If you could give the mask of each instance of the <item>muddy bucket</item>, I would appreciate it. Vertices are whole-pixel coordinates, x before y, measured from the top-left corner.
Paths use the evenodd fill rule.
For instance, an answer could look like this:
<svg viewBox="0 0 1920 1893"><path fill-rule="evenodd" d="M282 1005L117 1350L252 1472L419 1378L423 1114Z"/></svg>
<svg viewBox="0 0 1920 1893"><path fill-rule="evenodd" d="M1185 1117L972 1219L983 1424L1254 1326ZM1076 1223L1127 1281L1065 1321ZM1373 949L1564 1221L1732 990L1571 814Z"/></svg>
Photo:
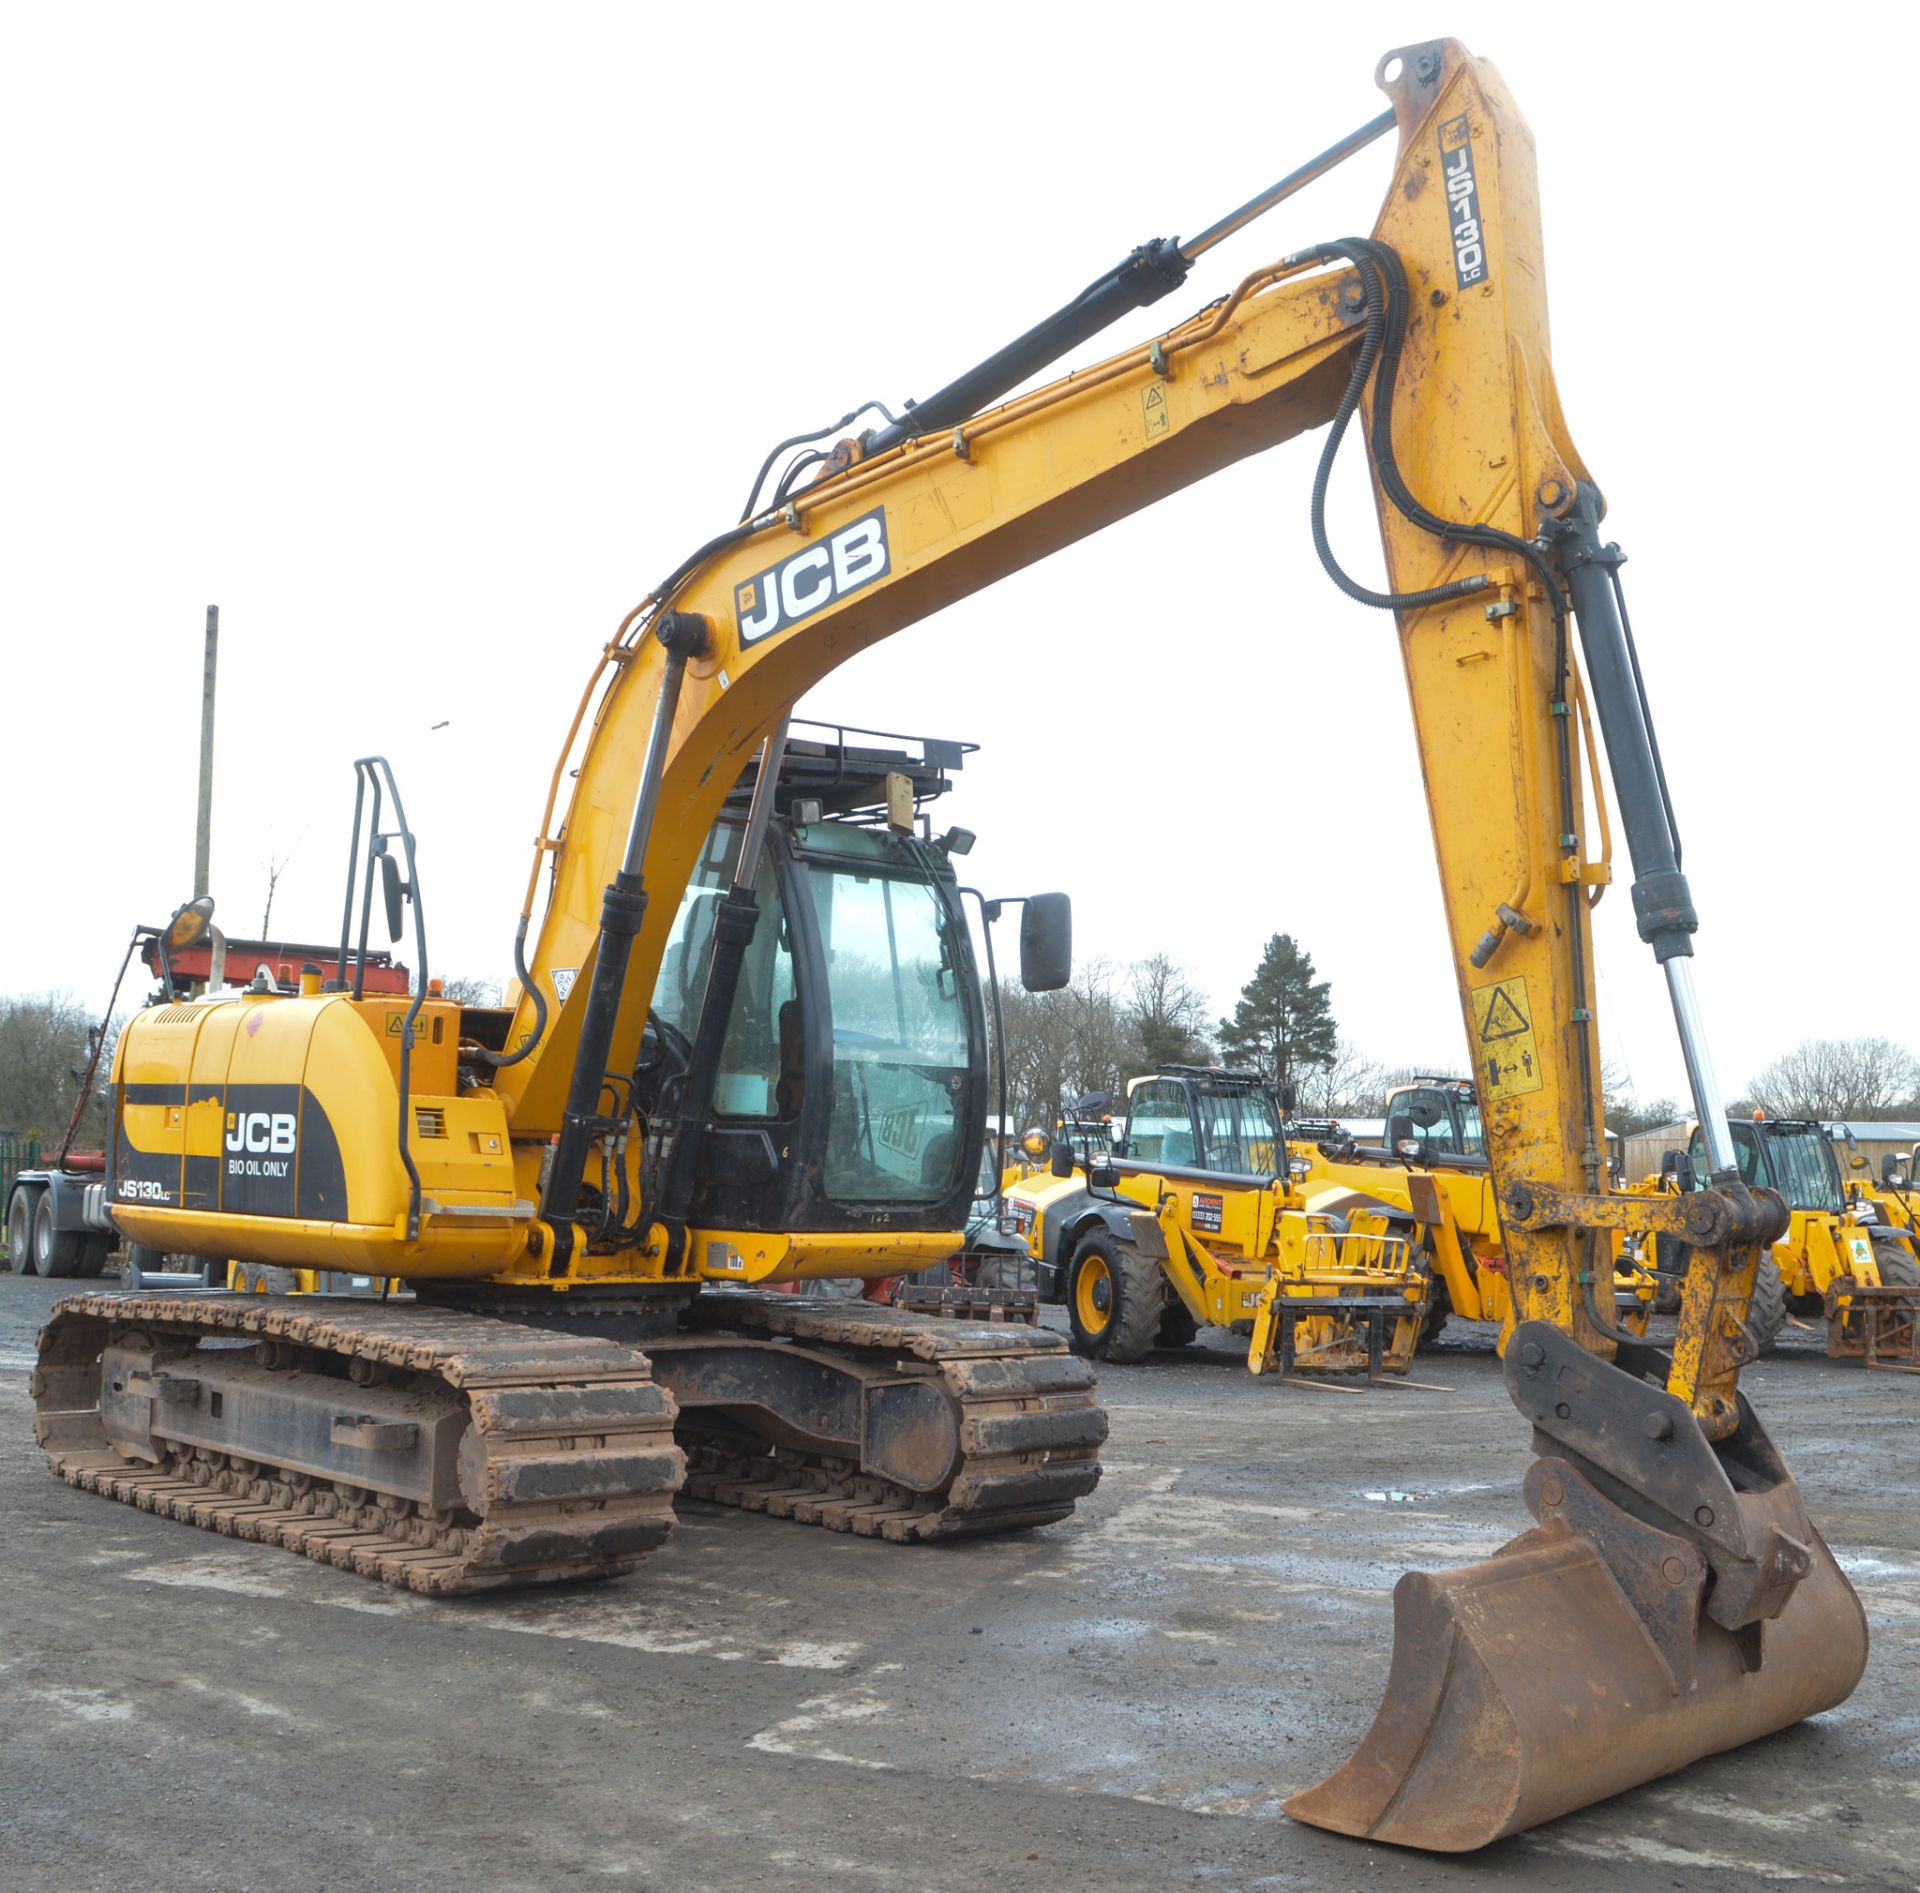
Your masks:
<svg viewBox="0 0 1920 1893"><path fill-rule="evenodd" d="M1284 1803L1296 1820L1376 1841L1442 1851L1468 1851L1768 1734L1845 1700L1863 1672L1868 1637L1860 1602L1823 1541L1814 1536L1812 1561L1777 1618L1735 1634L1684 1601L1698 1631L1669 1623L1665 1652L1589 1540L1557 1519L1521 1536L1485 1562L1437 1574L1408 1573L1395 1590L1395 1638L1386 1696L1359 1750L1334 1775ZM1690 1661L1675 1662L1677 1629Z"/></svg>

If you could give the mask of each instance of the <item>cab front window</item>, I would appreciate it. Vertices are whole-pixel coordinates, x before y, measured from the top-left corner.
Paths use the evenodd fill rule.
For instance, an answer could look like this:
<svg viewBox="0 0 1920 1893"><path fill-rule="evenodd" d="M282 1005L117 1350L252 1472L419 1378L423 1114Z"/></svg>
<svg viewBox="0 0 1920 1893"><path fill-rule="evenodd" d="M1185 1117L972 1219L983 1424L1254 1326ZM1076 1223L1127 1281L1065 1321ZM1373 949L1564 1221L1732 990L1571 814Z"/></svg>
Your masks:
<svg viewBox="0 0 1920 1893"><path fill-rule="evenodd" d="M823 1181L828 1197L842 1203L934 1202L945 1198L974 1166L975 1153L963 1147L961 1130L970 1084L968 1015L958 970L968 959L951 932L960 925L932 885L921 881L812 862L806 874L826 963L832 1054L832 1103Z"/></svg>

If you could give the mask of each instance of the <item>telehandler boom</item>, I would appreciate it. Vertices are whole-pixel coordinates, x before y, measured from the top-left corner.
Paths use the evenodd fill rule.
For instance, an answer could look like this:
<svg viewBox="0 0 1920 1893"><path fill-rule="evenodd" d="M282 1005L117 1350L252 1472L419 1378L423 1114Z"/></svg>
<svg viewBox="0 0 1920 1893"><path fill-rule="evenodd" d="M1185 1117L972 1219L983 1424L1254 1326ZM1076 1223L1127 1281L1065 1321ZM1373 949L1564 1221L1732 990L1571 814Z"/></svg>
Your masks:
<svg viewBox="0 0 1920 1893"><path fill-rule="evenodd" d="M742 970L767 941L805 935L815 861L760 794L716 862L715 825L749 765L770 785L797 698L844 658L952 601L1236 460L1324 426L1310 525L1322 562L1348 597L1395 614L1518 1319L1504 1370L1537 1452L1524 1493L1538 1523L1482 1565L1400 1581L1392 1672L1375 1725L1345 1767L1287 1803L1296 1818L1398 1844L1467 1850L1787 1725L1844 1699L1866 1662L1864 1615L1738 1384L1755 1270L1784 1219L1779 1197L1741 1182L1692 982L1694 915L1595 485L1571 444L1552 380L1532 138L1494 68L1449 40L1391 53L1377 73L1391 109L1202 238L1146 245L1052 319L919 406L779 479L773 497L678 563L605 648L564 823L542 822L522 933L548 866L546 911L505 1029L416 997L401 1017L349 992L143 1012L117 1054L116 1205L126 1233L161 1249L354 1268L409 1280L420 1303L328 1313L267 1295L193 1302L80 1295L55 1311L35 1383L48 1452L77 1481L299 1543L324 1535L306 1501L336 1509L340 1558L425 1583L624 1567L664 1532L683 1439L759 1452L786 1509L905 1536L1058 1515L1091 1482L1092 1398L1074 1363L1010 1332L815 1312L789 1298L701 1293L705 1283L896 1273L955 1245L978 1137L929 1185L830 1184L836 1125L870 1163L888 1134L936 1121L921 1081L966 1083L967 1057L932 1030L959 963L930 917L891 1024L844 1038L831 992L791 1017L803 1084L739 1110L729 1036L779 1043L785 996ZM1604 737L1640 931L1664 969L1711 1172L1687 1200L1622 1196L1606 1187L1589 908L1611 876L1599 740ZM1289 254L1154 340L982 411L1067 349L1177 286L1198 254L1333 162L1391 129L1398 153L1375 231ZM1693 1247L1671 1356L1622 1335L1598 1286L1621 1228L1682 1236ZM1390 590L1341 571L1323 517L1332 458L1357 420L1370 455ZM693 888L709 963L691 1038L655 1023L668 952L690 932ZM1257 667L1255 623L1201 626L1178 647L1195 666ZM294 1123L287 1178L221 1168L222 1113L248 1146ZM416 877L404 824L375 814L374 862L397 903ZM902 906L945 901L904 837ZM1047 908L1027 906L1038 958L1047 944ZM196 1466L231 1483L209 1502Z"/></svg>

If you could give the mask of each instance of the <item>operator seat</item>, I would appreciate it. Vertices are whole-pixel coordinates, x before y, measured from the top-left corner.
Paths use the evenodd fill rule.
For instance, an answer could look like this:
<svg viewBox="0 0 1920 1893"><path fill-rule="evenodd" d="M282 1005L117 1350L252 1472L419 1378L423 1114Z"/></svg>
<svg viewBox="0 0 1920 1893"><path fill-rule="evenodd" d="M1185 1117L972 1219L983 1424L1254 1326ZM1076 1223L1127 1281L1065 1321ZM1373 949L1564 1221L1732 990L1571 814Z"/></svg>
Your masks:
<svg viewBox="0 0 1920 1893"><path fill-rule="evenodd" d="M800 1004L797 998L784 1001L778 1013L779 1073L775 1090L776 1109L780 1120L791 1121L799 1117L804 1103L805 1091L804 1041Z"/></svg>
<svg viewBox="0 0 1920 1893"><path fill-rule="evenodd" d="M922 1155L920 1180L923 1186L931 1188L944 1186L951 1181L954 1149L957 1133L951 1128L938 1132L928 1143Z"/></svg>

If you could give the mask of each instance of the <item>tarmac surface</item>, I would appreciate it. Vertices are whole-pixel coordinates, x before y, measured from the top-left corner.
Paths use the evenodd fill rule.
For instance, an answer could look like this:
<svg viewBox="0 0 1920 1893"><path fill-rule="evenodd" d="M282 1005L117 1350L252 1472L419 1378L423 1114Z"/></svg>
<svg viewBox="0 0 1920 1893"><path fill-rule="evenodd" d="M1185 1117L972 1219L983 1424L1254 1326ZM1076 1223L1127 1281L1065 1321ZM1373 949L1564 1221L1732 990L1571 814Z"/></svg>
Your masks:
<svg viewBox="0 0 1920 1893"><path fill-rule="evenodd" d="M1101 1376L1113 1427L1102 1485L1070 1521L1014 1539L900 1548L690 1502L674 1541L626 1580L501 1598L432 1603L278 1550L214 1536L70 1489L51 1478L32 1439L26 1381L37 1323L65 1285L0 1273L0 1876L12 1888L545 1888L578 1878L660 1889L1540 1887L1920 1886L1920 1535L1913 1447L1920 1381L1825 1360L1819 1334L1800 1330L1744 1379L1866 1607L1875 1644L1864 1683L1847 1704L1789 1731L1461 1860L1365 1845L1287 1822L1279 1803L1344 1759L1368 1726L1386 1679L1397 1574L1476 1560L1525 1527L1526 1430L1506 1400L1488 1329L1456 1325L1415 1371L1447 1392L1318 1393L1251 1379L1225 1337Z"/></svg>

